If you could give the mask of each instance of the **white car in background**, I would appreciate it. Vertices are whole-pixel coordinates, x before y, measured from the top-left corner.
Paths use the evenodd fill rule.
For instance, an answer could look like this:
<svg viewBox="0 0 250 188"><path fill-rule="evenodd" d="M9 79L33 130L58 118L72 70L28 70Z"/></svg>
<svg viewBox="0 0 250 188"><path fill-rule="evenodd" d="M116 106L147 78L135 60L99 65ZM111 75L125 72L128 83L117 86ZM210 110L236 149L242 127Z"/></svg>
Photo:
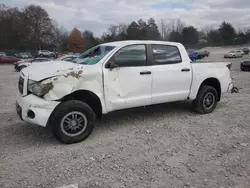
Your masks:
<svg viewBox="0 0 250 188"><path fill-rule="evenodd" d="M75 55L66 55L61 57L60 57L54 60L59 61L66 61L73 62L73 60L74 60L79 57Z"/></svg>
<svg viewBox="0 0 250 188"><path fill-rule="evenodd" d="M0 52L0 57L6 56L6 53L4 52Z"/></svg>
<svg viewBox="0 0 250 188"><path fill-rule="evenodd" d="M21 71L22 69L32 65L33 63L37 63L44 62L52 61L52 59L41 57L33 59L32 59L20 61L14 64L14 67L15 71Z"/></svg>
<svg viewBox="0 0 250 188"><path fill-rule="evenodd" d="M49 57L47 56L51 57L55 57L55 53L52 52L47 50L39 50L38 52L38 56L46 56Z"/></svg>
<svg viewBox="0 0 250 188"><path fill-rule="evenodd" d="M243 57L244 53L242 50L237 50L235 51L231 51L225 54L224 57L225 58L230 58Z"/></svg>

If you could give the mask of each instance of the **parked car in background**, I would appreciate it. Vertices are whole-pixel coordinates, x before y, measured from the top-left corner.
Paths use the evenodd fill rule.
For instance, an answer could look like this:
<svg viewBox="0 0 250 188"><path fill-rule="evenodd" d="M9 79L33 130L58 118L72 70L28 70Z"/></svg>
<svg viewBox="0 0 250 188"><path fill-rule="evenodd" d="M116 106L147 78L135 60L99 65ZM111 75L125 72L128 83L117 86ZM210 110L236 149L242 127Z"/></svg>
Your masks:
<svg viewBox="0 0 250 188"><path fill-rule="evenodd" d="M66 56L62 56L54 60L65 61L73 62L73 60L74 60L79 57L75 55L64 55Z"/></svg>
<svg viewBox="0 0 250 188"><path fill-rule="evenodd" d="M196 52L198 53L198 60L199 58L203 59L204 57L208 57L210 54L211 53L205 50L203 50L201 51Z"/></svg>
<svg viewBox="0 0 250 188"><path fill-rule="evenodd" d="M250 56L249 58L245 60L242 62L241 63L241 70L243 71L250 70Z"/></svg>
<svg viewBox="0 0 250 188"><path fill-rule="evenodd" d="M196 52L192 50L187 50L188 55L191 60L193 61L197 60L197 54L198 56L197 52Z"/></svg>
<svg viewBox="0 0 250 188"><path fill-rule="evenodd" d="M225 54L224 57L225 58L231 58L242 57L244 54L245 53L240 50L236 50L238 51L231 51Z"/></svg>
<svg viewBox="0 0 250 188"><path fill-rule="evenodd" d="M6 56L6 53L4 52L0 52L0 57L5 56Z"/></svg>
<svg viewBox="0 0 250 188"><path fill-rule="evenodd" d="M248 55L250 51L249 48L243 48L242 50L246 56L247 55Z"/></svg>
<svg viewBox="0 0 250 188"><path fill-rule="evenodd" d="M19 78L16 111L20 118L26 122L39 125L43 127L49 126L53 134L60 142L69 144L79 142L87 138L91 133L94 127L96 117L99 117L110 112L143 106L186 100L192 101L193 107L195 111L201 114L205 114L212 113L221 99L223 93L232 91L233 86L230 71L231 63L225 62L207 63L191 63L183 44L163 41L142 41L120 41L102 44L95 47L85 52L83 58L88 58L80 64L63 61L53 61L45 66L41 64L28 67L22 70Z"/></svg>
<svg viewBox="0 0 250 188"><path fill-rule="evenodd" d="M19 53L15 53L14 56L18 58L25 59L32 58L32 55L28 52L21 52Z"/></svg>
<svg viewBox="0 0 250 188"><path fill-rule="evenodd" d="M41 57L43 56L48 57L56 57L56 54L55 53L48 50L39 50L38 52L38 56L42 56Z"/></svg>
<svg viewBox="0 0 250 188"><path fill-rule="evenodd" d="M44 62L52 61L52 59L48 58L40 57L38 58L37 58L25 61L21 61L14 64L14 67L15 71L21 71L22 69L27 67L33 64L33 63L37 63Z"/></svg>
<svg viewBox="0 0 250 188"><path fill-rule="evenodd" d="M20 61L20 59L15 57L9 56L0 56L0 64L3 63L12 63Z"/></svg>

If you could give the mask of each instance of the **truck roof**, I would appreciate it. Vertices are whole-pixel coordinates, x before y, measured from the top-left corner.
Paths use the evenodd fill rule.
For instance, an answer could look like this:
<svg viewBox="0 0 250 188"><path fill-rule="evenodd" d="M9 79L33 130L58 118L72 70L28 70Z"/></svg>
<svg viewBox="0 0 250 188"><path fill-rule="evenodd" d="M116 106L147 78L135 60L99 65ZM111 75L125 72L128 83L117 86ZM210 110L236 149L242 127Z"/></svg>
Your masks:
<svg viewBox="0 0 250 188"><path fill-rule="evenodd" d="M142 44L140 43L147 44L158 44L173 45L177 46L181 45L180 43L172 42L165 41L161 41L145 40L126 40L124 41L118 41L106 43L101 44L103 45L118 46L120 46L134 44Z"/></svg>

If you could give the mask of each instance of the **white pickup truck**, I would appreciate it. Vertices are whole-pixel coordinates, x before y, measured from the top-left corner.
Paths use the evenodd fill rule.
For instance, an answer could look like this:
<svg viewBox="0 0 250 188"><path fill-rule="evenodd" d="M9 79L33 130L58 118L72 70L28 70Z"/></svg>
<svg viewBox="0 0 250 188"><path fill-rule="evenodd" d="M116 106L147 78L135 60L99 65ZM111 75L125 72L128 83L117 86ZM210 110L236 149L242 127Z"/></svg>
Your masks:
<svg viewBox="0 0 250 188"><path fill-rule="evenodd" d="M192 63L183 45L178 43L155 41L122 41L98 45L85 52L77 59L75 63L57 61L33 65L21 71L19 80L16 110L23 121L42 126L51 126L54 136L60 141L64 143L73 143L82 141L90 135L93 129L95 118L113 111L136 107L176 101L191 100L196 111L202 114L211 113L216 107L217 103L220 99L222 93L230 91L233 87L230 71L231 64L223 62L211 63Z"/></svg>

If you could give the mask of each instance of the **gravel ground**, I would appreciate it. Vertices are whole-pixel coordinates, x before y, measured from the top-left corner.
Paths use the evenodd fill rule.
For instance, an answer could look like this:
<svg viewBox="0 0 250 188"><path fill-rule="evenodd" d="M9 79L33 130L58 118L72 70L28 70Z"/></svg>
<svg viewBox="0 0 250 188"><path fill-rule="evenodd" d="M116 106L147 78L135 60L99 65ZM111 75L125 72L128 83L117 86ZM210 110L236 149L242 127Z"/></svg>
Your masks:
<svg viewBox="0 0 250 188"><path fill-rule="evenodd" d="M139 187L156 187L205 188L229 187L246 188L250 186L250 72L241 72L239 66L241 59L229 60L233 62L232 73L236 87L242 88L238 94L225 94L214 113L206 115L199 115L192 112L188 102L181 102L154 106L113 113L103 117L103 121L97 123L92 135L86 141L72 145L62 145L54 139L49 130L20 121L15 112L15 98L18 73L14 72L12 66L0 66L0 117L1 121L0 142L0 188L20 187L59 187L63 185L76 184L79 188L92 187L98 188ZM207 59L211 60L224 61L222 54L213 54Z"/></svg>

